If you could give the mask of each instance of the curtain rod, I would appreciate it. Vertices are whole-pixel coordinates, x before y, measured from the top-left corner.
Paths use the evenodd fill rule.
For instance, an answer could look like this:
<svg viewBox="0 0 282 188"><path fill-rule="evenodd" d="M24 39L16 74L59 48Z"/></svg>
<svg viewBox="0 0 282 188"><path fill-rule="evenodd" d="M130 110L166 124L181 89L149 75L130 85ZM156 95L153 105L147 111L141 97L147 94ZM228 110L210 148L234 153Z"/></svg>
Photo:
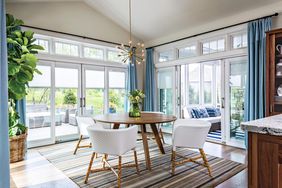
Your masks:
<svg viewBox="0 0 282 188"><path fill-rule="evenodd" d="M171 41L159 44L154 46L148 47L145 49L153 48L165 45L176 42L187 39L195 37L206 34L214 32L225 29L232 27L233 27L244 24L254 21L261 19L262 19L270 17L278 16L280 14L278 13L274 13L274 14L258 18L242 22L231 25L230 25L216 29L208 31L193 35L185 37Z"/></svg>
<svg viewBox="0 0 282 188"><path fill-rule="evenodd" d="M79 35L70 33L63 32L54 30L48 29L32 26L26 25L22 25L23 27L27 27L32 29L36 29L44 31L51 32L55 33L62 34L75 37L79 37L80 38L92 40L105 43L116 45L122 45L119 43L113 42L105 40L89 37ZM129 47L128 45L124 45L124 46Z"/></svg>

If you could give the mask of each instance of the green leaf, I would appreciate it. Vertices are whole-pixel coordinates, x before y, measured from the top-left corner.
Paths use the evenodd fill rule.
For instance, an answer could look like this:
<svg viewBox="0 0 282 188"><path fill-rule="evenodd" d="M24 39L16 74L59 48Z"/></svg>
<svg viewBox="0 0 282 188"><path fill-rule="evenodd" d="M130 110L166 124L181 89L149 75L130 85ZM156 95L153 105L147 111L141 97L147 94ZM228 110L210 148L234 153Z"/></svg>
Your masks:
<svg viewBox="0 0 282 188"><path fill-rule="evenodd" d="M18 37L18 38L22 38L22 34L21 31L17 30L12 33Z"/></svg>
<svg viewBox="0 0 282 188"><path fill-rule="evenodd" d="M28 38L28 39L32 39L33 38L34 32L29 30L28 30L24 32L24 36Z"/></svg>
<svg viewBox="0 0 282 188"><path fill-rule="evenodd" d="M12 39L13 38L7 38L7 43L10 44L20 45L17 41Z"/></svg>
<svg viewBox="0 0 282 188"><path fill-rule="evenodd" d="M30 45L29 47L30 51L32 49L40 50L44 50L44 48L42 46L38 45Z"/></svg>
<svg viewBox="0 0 282 188"><path fill-rule="evenodd" d="M8 86L11 91L16 98L18 100L22 99L26 94L26 88L24 84L17 82L17 80L13 79L11 80L10 80Z"/></svg>
<svg viewBox="0 0 282 188"><path fill-rule="evenodd" d="M29 53L29 51L27 47L28 46L24 46L23 44L22 48L22 52L25 53Z"/></svg>
<svg viewBox="0 0 282 188"><path fill-rule="evenodd" d="M9 63L8 66L8 75L11 76L12 76L19 72L19 71L21 67L19 64L13 63Z"/></svg>
<svg viewBox="0 0 282 188"><path fill-rule="evenodd" d="M32 81L33 77L32 73L31 73L28 71L22 71L24 70L20 71L16 76L16 79L19 83L24 84L25 84L30 81Z"/></svg>
<svg viewBox="0 0 282 188"><path fill-rule="evenodd" d="M24 37L23 38L23 43L26 47L27 46L29 41L28 42L28 38Z"/></svg>
<svg viewBox="0 0 282 188"><path fill-rule="evenodd" d="M15 40L21 45L23 45L24 42L22 38L16 38Z"/></svg>
<svg viewBox="0 0 282 188"><path fill-rule="evenodd" d="M25 63L33 68L37 67L36 66L36 62L38 61L37 57L33 54L25 54L23 60L24 58Z"/></svg>
<svg viewBox="0 0 282 188"><path fill-rule="evenodd" d="M35 72L40 75L42 75L42 71L41 73L38 69L34 69L34 73Z"/></svg>

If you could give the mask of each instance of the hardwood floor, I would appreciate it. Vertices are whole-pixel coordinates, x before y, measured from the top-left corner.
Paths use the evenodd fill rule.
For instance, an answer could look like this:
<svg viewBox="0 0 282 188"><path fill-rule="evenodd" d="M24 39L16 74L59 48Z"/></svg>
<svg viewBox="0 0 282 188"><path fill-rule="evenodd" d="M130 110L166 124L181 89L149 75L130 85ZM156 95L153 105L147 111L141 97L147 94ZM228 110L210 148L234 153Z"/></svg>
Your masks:
<svg viewBox="0 0 282 188"><path fill-rule="evenodd" d="M18 163L11 164L11 180L15 185L10 187L16 187L35 188L40 187L49 188L77 188L78 186L73 182L59 170L51 164L51 163L38 153L37 148L28 150L26 160ZM209 142L206 142L204 149L207 154L227 159L246 164L247 156L245 150L223 145ZM220 188L243 188L247 187L247 169L239 173L216 187ZM75 149L76 142L69 142L65 143L60 144L62 145L70 145L72 144ZM171 137L166 135L165 138L166 143L171 143ZM83 142L87 143L87 140L83 140ZM48 147L55 147L53 146L45 146Z"/></svg>

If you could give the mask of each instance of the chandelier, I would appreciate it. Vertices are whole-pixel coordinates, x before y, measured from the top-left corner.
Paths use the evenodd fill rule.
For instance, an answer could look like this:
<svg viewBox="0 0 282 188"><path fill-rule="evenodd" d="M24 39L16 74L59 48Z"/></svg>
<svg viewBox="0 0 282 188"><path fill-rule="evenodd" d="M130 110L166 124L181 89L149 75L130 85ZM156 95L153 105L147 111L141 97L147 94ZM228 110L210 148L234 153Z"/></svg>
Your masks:
<svg viewBox="0 0 282 188"><path fill-rule="evenodd" d="M132 40L132 31L131 26L132 28L131 21L131 11L132 9L131 4L131 0L129 0L129 30L130 36L128 44L128 46L122 44L116 47L119 49L119 53L118 56L121 60L124 63L128 63L128 62L134 65L134 63L140 64L143 62L145 62L145 57L144 59L145 53L144 44L138 43L134 47Z"/></svg>

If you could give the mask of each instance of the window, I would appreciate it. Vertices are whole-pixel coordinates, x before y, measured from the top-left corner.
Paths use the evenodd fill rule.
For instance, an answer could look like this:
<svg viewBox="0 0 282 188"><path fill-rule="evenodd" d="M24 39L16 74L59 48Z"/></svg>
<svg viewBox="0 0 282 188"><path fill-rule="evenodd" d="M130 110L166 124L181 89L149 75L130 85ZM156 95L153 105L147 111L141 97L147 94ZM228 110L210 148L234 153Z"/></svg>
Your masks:
<svg viewBox="0 0 282 188"><path fill-rule="evenodd" d="M86 70L85 73L85 77L86 97L86 106L85 115L89 115L91 116L101 114L103 114L104 110L104 93L105 89L104 80L104 71L94 70Z"/></svg>
<svg viewBox="0 0 282 188"><path fill-rule="evenodd" d="M60 55L75 56L79 56L79 54L78 45L71 44L60 42L55 42L55 53Z"/></svg>
<svg viewBox="0 0 282 188"><path fill-rule="evenodd" d="M109 113L117 113L124 112L125 110L125 94L126 96L125 89L125 72L123 72L109 71Z"/></svg>
<svg viewBox="0 0 282 188"><path fill-rule="evenodd" d="M225 49L225 40L223 39L219 39L217 40L216 40L205 42L202 43L202 54L209 54L218 52L226 50Z"/></svg>
<svg viewBox="0 0 282 188"><path fill-rule="evenodd" d="M188 47L181 48L178 50L179 56L179 58L184 58L191 57L196 55L196 46L194 45L190 45L192 46L186 46Z"/></svg>
<svg viewBox="0 0 282 188"><path fill-rule="evenodd" d="M212 102L212 85L213 69L213 65L204 64L203 67L204 81L203 85L204 93L204 104L211 104Z"/></svg>
<svg viewBox="0 0 282 188"><path fill-rule="evenodd" d="M121 62L121 60L119 56L118 57L119 52L117 51L108 50L107 53L107 59L108 61L117 62Z"/></svg>
<svg viewBox="0 0 282 188"><path fill-rule="evenodd" d="M189 104L199 104L200 100L199 102L200 82L200 64L189 64L188 67L188 82L189 86L188 93L188 98Z"/></svg>
<svg viewBox="0 0 282 188"><path fill-rule="evenodd" d="M49 53L49 41L45 39L39 39L38 37L34 43L34 44L42 46L44 49L45 50L39 50L39 52Z"/></svg>
<svg viewBox="0 0 282 188"><path fill-rule="evenodd" d="M101 61L104 57L103 58L104 54L104 53L103 49L96 48L92 47L85 47L83 48L84 56L84 57L88 58L101 59Z"/></svg>
<svg viewBox="0 0 282 188"><path fill-rule="evenodd" d="M174 58L174 54L172 50L171 51L161 52L159 54L159 62L163 62L173 60Z"/></svg>
<svg viewBox="0 0 282 188"><path fill-rule="evenodd" d="M247 34L245 33L240 34L234 35L230 38L232 38L232 48L235 49L246 47L247 47Z"/></svg>

